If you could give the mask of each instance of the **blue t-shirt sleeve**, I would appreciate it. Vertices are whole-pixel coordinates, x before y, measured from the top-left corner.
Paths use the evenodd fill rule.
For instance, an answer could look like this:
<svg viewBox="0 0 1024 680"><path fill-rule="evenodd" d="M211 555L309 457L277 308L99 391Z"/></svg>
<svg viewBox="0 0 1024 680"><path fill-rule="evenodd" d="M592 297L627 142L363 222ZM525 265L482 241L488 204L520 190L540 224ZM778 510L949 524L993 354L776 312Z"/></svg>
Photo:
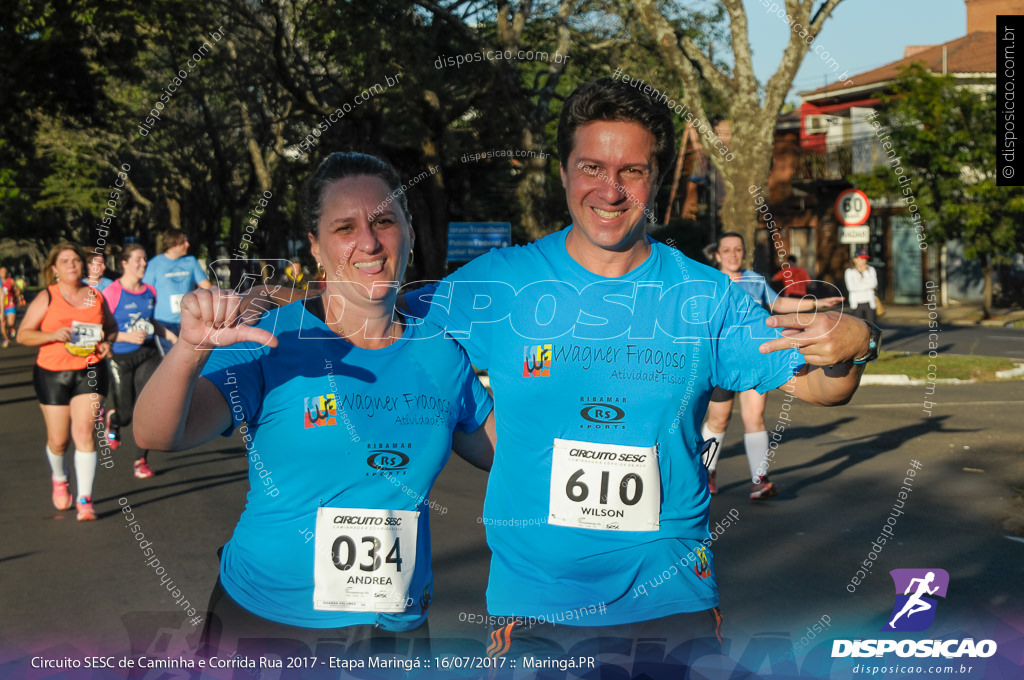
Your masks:
<svg viewBox="0 0 1024 680"><path fill-rule="evenodd" d="M772 307L779 296L777 292L773 289L765 282L763 297L764 295L764 304L770 308Z"/></svg>
<svg viewBox="0 0 1024 680"><path fill-rule="evenodd" d="M242 343L228 347L214 349L201 374L219 390L227 403L232 415L232 423L221 435L230 436L234 429L243 421L250 423L258 421L263 398L265 386L261 360L267 348L255 343Z"/></svg>
<svg viewBox="0 0 1024 680"><path fill-rule="evenodd" d="M142 279L142 282L150 285L156 285L157 273L160 268L161 262L158 258L161 256L156 256L148 262L145 273Z"/></svg>
<svg viewBox="0 0 1024 680"><path fill-rule="evenodd" d="M468 263L442 280L406 294L405 298L412 317L419 318L442 329L463 347L475 367L482 369L489 367L494 325L508 323L509 312L515 297L515 288L503 279L504 261L497 250L493 250Z"/></svg>
<svg viewBox="0 0 1024 680"><path fill-rule="evenodd" d="M193 270L192 274L196 284L208 279L206 272L202 268L197 259L193 258L192 263Z"/></svg>
<svg viewBox="0 0 1024 680"><path fill-rule="evenodd" d="M726 297L712 321L714 331L715 357L713 364L713 384L727 390L743 391L754 388L763 393L782 385L793 376L797 368L804 363L802 355L794 348L765 354L759 352L759 346L769 340L782 337L780 331L764 325L769 315L753 298L736 285L730 285L726 290Z"/></svg>
<svg viewBox="0 0 1024 680"><path fill-rule="evenodd" d="M413 319L413 323L417 319L428 321L432 324L443 328L447 321L447 311L444 307L431 305L430 301L440 285L445 289L441 296L446 296L450 286L446 281L434 281L404 294L404 299L409 311L409 317Z"/></svg>
<svg viewBox="0 0 1024 680"><path fill-rule="evenodd" d="M480 381L462 350L458 350L463 364L460 378L462 387L460 412L455 429L467 432L472 432L479 428L493 409L493 402L487 390Z"/></svg>

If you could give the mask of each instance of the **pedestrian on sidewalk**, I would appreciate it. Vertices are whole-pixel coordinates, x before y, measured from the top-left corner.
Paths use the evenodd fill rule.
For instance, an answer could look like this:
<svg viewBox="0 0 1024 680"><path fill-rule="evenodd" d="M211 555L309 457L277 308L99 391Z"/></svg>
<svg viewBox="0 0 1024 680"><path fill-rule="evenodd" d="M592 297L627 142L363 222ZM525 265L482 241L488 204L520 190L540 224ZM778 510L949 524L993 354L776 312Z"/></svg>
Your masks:
<svg viewBox="0 0 1024 680"><path fill-rule="evenodd" d="M851 314L872 324L876 323L876 291L878 283L876 270L868 264L869 256L867 250L862 248L857 253L853 261L854 266L846 269L844 274L844 278L848 293L848 298Z"/></svg>

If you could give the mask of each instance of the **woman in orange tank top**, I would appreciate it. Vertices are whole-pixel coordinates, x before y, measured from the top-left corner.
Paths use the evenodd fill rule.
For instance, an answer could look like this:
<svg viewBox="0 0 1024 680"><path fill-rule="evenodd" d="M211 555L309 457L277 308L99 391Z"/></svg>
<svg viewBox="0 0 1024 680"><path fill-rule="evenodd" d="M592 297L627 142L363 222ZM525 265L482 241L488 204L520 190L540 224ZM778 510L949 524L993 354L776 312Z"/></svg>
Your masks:
<svg viewBox="0 0 1024 680"><path fill-rule="evenodd" d="M68 510L72 504L64 461L69 439L74 441L78 521L96 520L91 499L97 461L93 432L107 384L107 370L105 359L111 355L111 342L118 332L116 324L99 290L82 283L83 257L79 247L63 241L50 250L45 268L49 288L40 292L29 306L19 328L17 337L20 344L40 347L33 376L47 431L46 453L52 469L52 500L58 510Z"/></svg>

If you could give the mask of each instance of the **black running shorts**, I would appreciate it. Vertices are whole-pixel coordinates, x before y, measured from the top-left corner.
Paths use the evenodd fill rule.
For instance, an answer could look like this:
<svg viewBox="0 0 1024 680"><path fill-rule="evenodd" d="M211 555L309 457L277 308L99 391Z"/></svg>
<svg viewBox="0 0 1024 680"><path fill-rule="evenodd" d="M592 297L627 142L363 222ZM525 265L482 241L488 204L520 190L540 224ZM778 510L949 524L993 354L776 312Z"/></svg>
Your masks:
<svg viewBox="0 0 1024 680"><path fill-rule="evenodd" d="M108 369L104 360L89 368L77 370L50 371L34 365L33 382L38 400L43 405L53 405L64 406L69 405L72 397L84 394L93 394L106 395L108 388Z"/></svg>
<svg viewBox="0 0 1024 680"><path fill-rule="evenodd" d="M715 386L710 399L711 402L722 402L731 401L734 397L735 391L725 389Z"/></svg>

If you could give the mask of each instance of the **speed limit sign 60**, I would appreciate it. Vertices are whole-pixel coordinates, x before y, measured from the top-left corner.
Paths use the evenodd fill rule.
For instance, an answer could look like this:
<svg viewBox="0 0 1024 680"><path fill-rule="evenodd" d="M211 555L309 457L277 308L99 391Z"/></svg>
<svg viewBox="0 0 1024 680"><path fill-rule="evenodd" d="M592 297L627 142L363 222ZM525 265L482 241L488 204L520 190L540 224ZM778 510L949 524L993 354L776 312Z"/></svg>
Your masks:
<svg viewBox="0 0 1024 680"><path fill-rule="evenodd" d="M867 220L870 214L870 203L868 197L863 191L856 189L847 189L838 195L835 205L835 213L840 224L846 226L856 226L863 225Z"/></svg>

